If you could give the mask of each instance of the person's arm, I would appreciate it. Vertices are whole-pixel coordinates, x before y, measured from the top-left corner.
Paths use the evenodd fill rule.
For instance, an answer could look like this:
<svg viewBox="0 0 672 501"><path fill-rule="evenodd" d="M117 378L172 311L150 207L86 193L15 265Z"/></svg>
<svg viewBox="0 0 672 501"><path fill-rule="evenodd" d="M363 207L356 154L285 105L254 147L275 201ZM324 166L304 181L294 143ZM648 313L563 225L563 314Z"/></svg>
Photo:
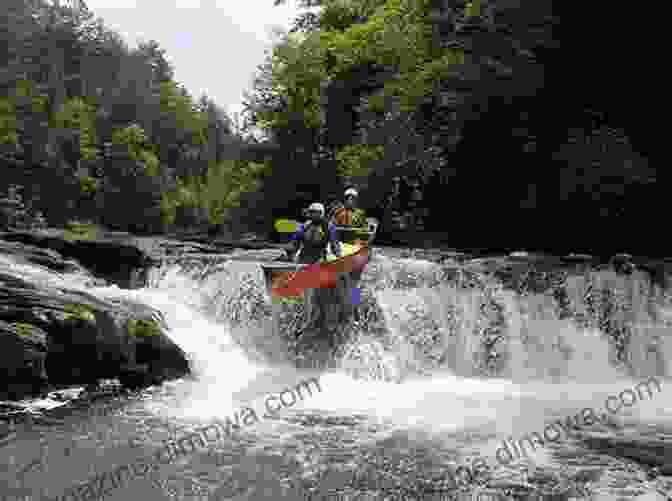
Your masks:
<svg viewBox="0 0 672 501"><path fill-rule="evenodd" d="M305 225L301 224L299 228L290 238L290 246L288 252L288 257L291 261L294 255L295 256L299 249L304 239Z"/></svg>
<svg viewBox="0 0 672 501"><path fill-rule="evenodd" d="M333 202L330 207L328 212L327 221L334 223L337 212L339 211L342 206L342 204L338 201Z"/></svg>
<svg viewBox="0 0 672 501"><path fill-rule="evenodd" d="M342 256L342 252L340 243L337 239L336 234L336 228L334 224L329 224L329 240L331 247L331 249L334 255L339 258Z"/></svg>
<svg viewBox="0 0 672 501"><path fill-rule="evenodd" d="M343 208L340 206L334 210L333 215L330 222L336 225L340 225L340 221Z"/></svg>

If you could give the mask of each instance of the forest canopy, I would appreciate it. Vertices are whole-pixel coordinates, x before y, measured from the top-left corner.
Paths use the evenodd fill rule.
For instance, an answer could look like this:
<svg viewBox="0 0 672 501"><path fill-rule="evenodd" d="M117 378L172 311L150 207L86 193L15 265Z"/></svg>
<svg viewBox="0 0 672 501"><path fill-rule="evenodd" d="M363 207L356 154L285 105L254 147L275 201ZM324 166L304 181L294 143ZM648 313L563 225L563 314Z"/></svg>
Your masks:
<svg viewBox="0 0 672 501"><path fill-rule="evenodd" d="M152 39L130 49L117 33L107 28L101 19L96 19L83 2L63 6L42 0L7 0L0 11L0 167L3 171L0 193L11 193L9 206L22 205L24 217L4 224L30 226L30 215L41 213L49 224L61 224L73 218L134 231L164 231L172 228L222 224L246 194L254 192L264 164L240 157L248 142L223 110L206 95L195 98L174 78L174 70L161 46Z"/></svg>
<svg viewBox="0 0 672 501"><path fill-rule="evenodd" d="M246 100L246 116L280 146L272 161L265 197L273 207L287 206L287 193L307 198L338 198L347 184L359 187L361 204L384 220L383 229L450 232L452 244L488 246L491 241L519 245L531 236L509 225L484 230L473 223L491 220L495 206L498 217L535 226L535 219L546 219L544 234L550 246L563 245L575 238L589 246L609 245L606 238L595 242L592 227L610 225L610 238L617 242L617 229L626 219L638 227L645 218L640 197L658 196L654 183L660 177L630 139L646 144L644 129L621 111L637 108L636 102L625 98L637 77L623 75L612 46L621 42L616 35L600 46L604 55L592 49L592 30L603 24L599 10L582 12L560 8L549 0L510 2L500 0L302 0L303 11L261 66ZM570 235L558 231L570 213L579 226ZM608 102L603 86L623 89ZM445 218L445 213L464 214L468 208L469 217ZM403 190L395 189L395 179L402 179Z"/></svg>
<svg viewBox="0 0 672 501"><path fill-rule="evenodd" d="M11 207L4 225L26 225L40 213L53 225L79 219L138 232L159 232L171 229L255 225L270 228L275 217L298 217L307 203L340 198L346 185L358 187L363 208L383 220L382 232L433 230L447 235L456 246L520 245L533 234L525 229L544 219L544 235L551 246L577 240L586 245L609 245L607 239L595 240L594 227L609 226L615 246L623 222L645 234L646 200L661 196L655 184L661 175L648 164L645 150L651 140L642 127L647 80L624 72L618 59L628 42L611 22L609 42L595 42L592 30L604 20L600 10L563 10L548 0L301 0L302 12L260 65L245 99L244 123L236 123L207 96L194 97L175 79L172 65L159 43L149 40L132 49L80 2L67 8L45 0L6 0L0 12L0 163L0 196L7 192L3 207ZM482 228L495 212L498 218L519 223ZM605 88L622 89L611 98ZM576 227L560 231L570 219ZM269 9L284 0L269 0Z"/></svg>

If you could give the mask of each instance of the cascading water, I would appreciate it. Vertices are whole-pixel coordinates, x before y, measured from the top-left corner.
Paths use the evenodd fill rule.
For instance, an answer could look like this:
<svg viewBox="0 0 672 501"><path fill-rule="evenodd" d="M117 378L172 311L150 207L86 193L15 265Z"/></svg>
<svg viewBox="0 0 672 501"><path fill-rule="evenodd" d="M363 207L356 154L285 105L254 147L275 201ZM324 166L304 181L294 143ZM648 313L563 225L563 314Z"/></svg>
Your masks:
<svg viewBox="0 0 672 501"><path fill-rule="evenodd" d="M468 457L480 455L494 466L496 450L505 439L543 430L545 423L574 413L584 407L599 408L606 398L634 385L634 377L672 375L672 339L666 323L667 299L664 291L649 288L643 275L625 276L606 271L565 276L561 287L516 292L491 273L417 259L400 259L383 250L377 253L364 274L359 318L343 328L344 336L332 368L320 371L295 368L287 330L301 310L272 303L267 298L259 265L224 256L187 260L152 271L151 288L127 292L114 287L86 289L96 295L143 302L163 311L171 338L189 354L194 376L150 389L144 401L133 406L140 421L127 412L123 419L148 433L159 427L149 443L156 445L175 424L185 429L230 415L237 407L292 386L310 376L320 375L321 391L281 412L281 418L261 420L249 435L213 447L233 456L231 461L203 474L209 451L199 452L170 468L161 488L175 499L226 499L241 495L241 499L269 499L259 491L262 475L272 475L273 499L278 499L292 477L325 483L319 472L340 455L336 450L351 451L377 447L384 456L423 450L433 465L465 464ZM672 397L664 383L663 390L613 418L623 424L671 423ZM288 472L261 453L268 448L292 458L294 471ZM545 447L526 459L541 467L558 464ZM234 488L222 480L226 476L247 477ZM395 473L402 484L410 481L399 472ZM428 473L419 462L417 474Z"/></svg>
<svg viewBox="0 0 672 501"><path fill-rule="evenodd" d="M490 425L497 434L521 434L528 430L542 427L547 417L590 402L600 402L600 396L623 390L631 380L624 368L615 364L614 349L605 333L594 327L580 328L572 318L560 318L556 300L547 293L520 295L500 287L493 278L482 287L464 287L441 280L441 267L425 260L393 259L380 255L371 262L363 280L364 296L383 313L377 321L380 335L373 334L375 322L357 322L349 327L350 340L340 352L338 369L323 377L325 391L305 404L308 408L341 413L363 412L373 417L393 421L400 426L421 424L434 430L457 430ZM176 268L165 271L156 289L171 292L177 301L191 301L196 309L225 325L207 353L215 353L218 341L250 335L243 343L254 357L287 350L282 339L267 339L274 334L261 274L255 264L231 261L212 266L200 266L195 275L202 278L194 282ZM637 407L631 413L645 419L655 417L665 410L664 395L657 395L655 401ZM497 378L487 378L487 356L499 350ZM254 374L252 366L272 371L274 363L249 362L249 370L240 372ZM584 301L575 290L571 306L578 312ZM493 350L486 350L487 339L499 336L503 339ZM225 382L228 378L222 372L209 380ZM627 278L617 284L613 275L609 287L627 284ZM670 360L672 352L662 351L662 358ZM669 338L659 344L669 351ZM530 401L537 401L537 410L530 409ZM193 329L191 336L207 337ZM634 373L642 373L645 366L634 368ZM553 398L561 391L563 399Z"/></svg>

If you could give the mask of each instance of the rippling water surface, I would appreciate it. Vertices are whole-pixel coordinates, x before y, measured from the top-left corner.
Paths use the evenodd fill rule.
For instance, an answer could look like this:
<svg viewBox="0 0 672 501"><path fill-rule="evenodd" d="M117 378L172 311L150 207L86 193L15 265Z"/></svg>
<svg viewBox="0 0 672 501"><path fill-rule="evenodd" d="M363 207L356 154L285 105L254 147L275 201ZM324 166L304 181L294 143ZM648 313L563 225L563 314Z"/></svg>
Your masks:
<svg viewBox="0 0 672 501"><path fill-rule="evenodd" d="M391 257L378 253L365 275L364 288L383 313L382 320L391 338L381 362L399 377L363 378L354 375L345 359L329 370L296 369L289 360L287 344L274 327L257 264L226 260L190 269L178 264L157 271L152 288L127 292L111 286L92 290L97 296L131 298L151 305L164 312L172 339L188 353L195 375L72 413L59 425L20 425L17 440L0 449L1 479L8 495L27 500L58 496L71 486L159 449L168 440L175 440L211 422L221 422L245 406L255 409L256 421L220 441L181 456L149 478L136 479L113 490L105 499L132 500L307 499L308 494L352 485L361 492L405 492L446 484L446 470L482 457L493 468L492 476L526 482L522 471L549 471L568 481L576 471L597 470L594 491L629 499L655 490L636 467L628 468L616 460L589 456L567 437L505 467L494 458L503 440L542 431L549 422L567 417L588 406L602 413L605 399L638 383L614 363L612 350L600 329L583 329L547 311L545 298L527 298L525 303L506 290L495 293L508 319L508 359L499 377L487 378L471 370L478 343L469 334L479 322L479 303L470 294L445 283L416 278L432 274L437 265L425 260ZM663 381L662 390L612 418L620 426L672 437L672 393ZM424 371L407 370L408 362L420 359L417 348L403 343L424 328L434 328L444 340L447 358ZM264 416L265 399L312 377L319 379L321 389L272 415ZM672 348L668 338L660 343L668 367ZM48 275L34 267L22 267L20 273ZM74 286L77 281L50 276Z"/></svg>

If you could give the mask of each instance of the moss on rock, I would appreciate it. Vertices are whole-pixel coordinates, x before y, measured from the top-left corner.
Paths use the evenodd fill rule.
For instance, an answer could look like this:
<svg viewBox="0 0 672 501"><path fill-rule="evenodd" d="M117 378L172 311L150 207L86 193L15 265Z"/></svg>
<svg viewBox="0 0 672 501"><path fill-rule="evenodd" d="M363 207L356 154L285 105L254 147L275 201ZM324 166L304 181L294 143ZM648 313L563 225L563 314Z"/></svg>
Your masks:
<svg viewBox="0 0 672 501"><path fill-rule="evenodd" d="M79 304L67 304L64 309L65 315L65 319L72 319L88 321L88 322L95 323L95 315L92 309L86 306Z"/></svg>
<svg viewBox="0 0 672 501"><path fill-rule="evenodd" d="M156 321L151 319L130 319L127 324L127 332L133 337L146 337L159 336L161 332L160 324Z"/></svg>

